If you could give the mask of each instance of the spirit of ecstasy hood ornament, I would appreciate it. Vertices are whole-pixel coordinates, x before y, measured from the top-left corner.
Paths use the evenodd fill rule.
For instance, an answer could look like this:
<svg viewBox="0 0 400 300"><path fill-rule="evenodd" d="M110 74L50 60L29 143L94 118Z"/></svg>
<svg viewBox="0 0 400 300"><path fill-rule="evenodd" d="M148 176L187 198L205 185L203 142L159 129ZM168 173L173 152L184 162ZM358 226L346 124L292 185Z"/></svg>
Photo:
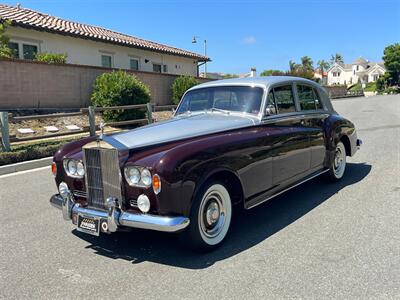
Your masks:
<svg viewBox="0 0 400 300"><path fill-rule="evenodd" d="M99 137L99 140L103 140L104 130L105 125L106 127L106 123L101 122L99 126L99 127L101 131L101 133Z"/></svg>

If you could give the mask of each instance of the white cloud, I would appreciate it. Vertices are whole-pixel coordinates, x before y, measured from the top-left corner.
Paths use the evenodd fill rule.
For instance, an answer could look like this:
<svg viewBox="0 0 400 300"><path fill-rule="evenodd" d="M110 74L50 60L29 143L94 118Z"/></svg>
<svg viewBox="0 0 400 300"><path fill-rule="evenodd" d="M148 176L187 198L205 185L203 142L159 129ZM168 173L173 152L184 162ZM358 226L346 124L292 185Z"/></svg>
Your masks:
<svg viewBox="0 0 400 300"><path fill-rule="evenodd" d="M245 44L255 44L257 41L255 37L253 36L248 36L244 38L243 38L242 42Z"/></svg>

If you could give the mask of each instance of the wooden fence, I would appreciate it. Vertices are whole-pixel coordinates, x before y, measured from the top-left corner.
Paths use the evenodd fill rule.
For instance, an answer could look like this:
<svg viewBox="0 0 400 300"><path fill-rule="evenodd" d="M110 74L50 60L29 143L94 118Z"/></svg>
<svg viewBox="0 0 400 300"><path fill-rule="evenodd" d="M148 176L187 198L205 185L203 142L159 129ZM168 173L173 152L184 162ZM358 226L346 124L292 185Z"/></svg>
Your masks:
<svg viewBox="0 0 400 300"><path fill-rule="evenodd" d="M99 128L98 124L96 124L95 115L100 112L114 110L127 110L129 109L146 110L146 118L106 123L107 126L118 126L138 124L149 124L153 122L153 112L160 111L171 110L176 108L176 105L171 105L155 106L148 102L148 104L119 106L105 107L97 107L91 106L82 109L78 112L60 113L37 115L20 116L14 117L7 111L0 111L0 121L1 143L3 151L11 151L11 142L17 142L30 141L35 140L49 138L85 133L89 132L91 136L95 136L96 132ZM89 124L89 128L83 128L79 130L75 130L70 132L55 133L37 136L25 137L20 138L14 137L10 137L9 122L11 121L15 122L22 121L44 119L51 119L65 117L80 116L84 115L88 117Z"/></svg>

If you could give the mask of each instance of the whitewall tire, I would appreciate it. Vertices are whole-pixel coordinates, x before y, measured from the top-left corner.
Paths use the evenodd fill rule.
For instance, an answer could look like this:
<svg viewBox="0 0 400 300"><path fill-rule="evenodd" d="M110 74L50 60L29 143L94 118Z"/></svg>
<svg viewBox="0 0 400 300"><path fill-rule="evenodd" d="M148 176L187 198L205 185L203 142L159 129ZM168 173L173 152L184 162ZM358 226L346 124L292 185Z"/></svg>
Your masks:
<svg viewBox="0 0 400 300"><path fill-rule="evenodd" d="M196 250L203 251L208 251L220 245L226 237L230 227L232 216L232 204L230 194L224 185L219 182L212 182L207 184L199 190L193 202L190 217L190 226L181 234L182 242L186 245Z"/></svg>

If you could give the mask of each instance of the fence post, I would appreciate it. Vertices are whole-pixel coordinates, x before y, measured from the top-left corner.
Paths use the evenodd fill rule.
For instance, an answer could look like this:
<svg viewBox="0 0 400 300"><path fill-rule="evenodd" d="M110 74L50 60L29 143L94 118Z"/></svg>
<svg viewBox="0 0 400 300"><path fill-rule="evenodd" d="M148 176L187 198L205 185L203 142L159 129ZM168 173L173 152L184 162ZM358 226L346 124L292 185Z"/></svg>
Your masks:
<svg viewBox="0 0 400 300"><path fill-rule="evenodd" d="M0 112L0 126L2 137L2 142L4 150L5 151L7 152L11 151L9 135L8 113L7 111Z"/></svg>
<svg viewBox="0 0 400 300"><path fill-rule="evenodd" d="M90 132L90 136L96 136L96 129L95 112L95 108L93 106L89 106L88 109L89 124Z"/></svg>
<svg viewBox="0 0 400 300"><path fill-rule="evenodd" d="M147 114L148 124L151 124L153 122L152 115L152 105L151 103L147 103Z"/></svg>

